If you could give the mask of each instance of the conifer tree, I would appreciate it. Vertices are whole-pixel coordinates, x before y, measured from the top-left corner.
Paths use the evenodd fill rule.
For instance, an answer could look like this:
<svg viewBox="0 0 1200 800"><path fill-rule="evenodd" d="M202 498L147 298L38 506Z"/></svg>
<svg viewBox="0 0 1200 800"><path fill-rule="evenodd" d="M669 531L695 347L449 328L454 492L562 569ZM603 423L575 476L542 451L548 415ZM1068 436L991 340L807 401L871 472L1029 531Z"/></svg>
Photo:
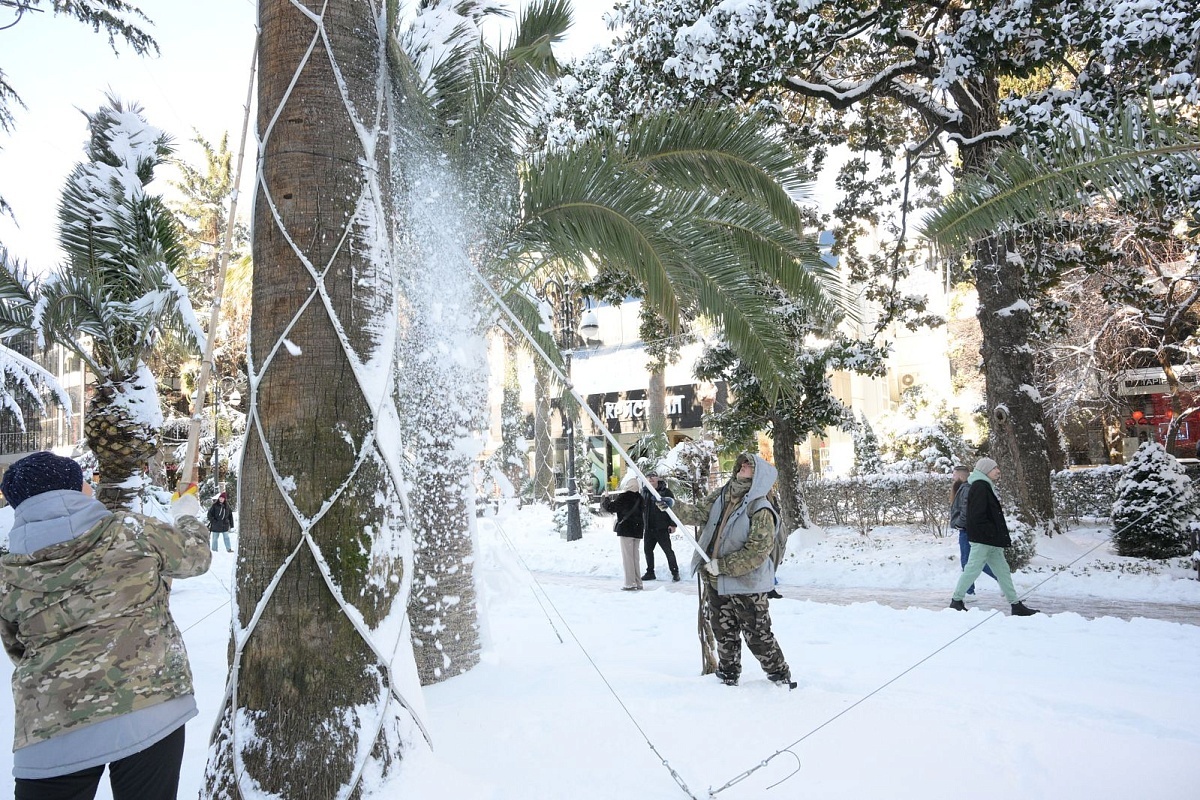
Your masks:
<svg viewBox="0 0 1200 800"><path fill-rule="evenodd" d="M860 412L858 425L853 432L855 466L854 471L856 475L865 475L878 474L883 471L883 463L880 454L878 438L865 415Z"/></svg>
<svg viewBox="0 0 1200 800"><path fill-rule="evenodd" d="M1158 442L1145 442L1137 450L1116 487L1117 496L1112 513L1113 538L1119 555L1162 559L1185 555L1189 545L1189 523L1194 519L1196 498L1191 481L1177 460Z"/></svg>

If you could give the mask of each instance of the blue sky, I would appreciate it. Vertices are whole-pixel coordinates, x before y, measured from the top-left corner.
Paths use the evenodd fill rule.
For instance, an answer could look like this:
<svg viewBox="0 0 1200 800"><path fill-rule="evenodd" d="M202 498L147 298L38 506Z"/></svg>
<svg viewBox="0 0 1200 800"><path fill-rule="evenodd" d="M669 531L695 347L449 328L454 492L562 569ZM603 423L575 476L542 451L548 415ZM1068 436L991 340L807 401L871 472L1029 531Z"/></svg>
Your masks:
<svg viewBox="0 0 1200 800"><path fill-rule="evenodd" d="M56 210L63 182L75 163L81 159L86 127L80 110L93 111L103 104L107 91L143 106L149 122L174 136L180 156L195 162L200 150L190 143L194 130L215 143L226 130L236 151L249 79L257 6L255 0L138 0L137 4L154 23L151 31L161 50L160 56L139 58L125 47L115 56L105 37L72 19L41 13L26 14L16 26L0 32L0 65L28 108L15 108L15 131L0 135L0 192L14 209L18 222L0 217L0 242L16 257L38 270L59 260L55 230ZM612 0L576 0L576 21L568 51L581 52L608 37L600 18ZM0 27L12 20L9 9L0 9ZM246 174L253 170L252 149L246 160ZM247 214L249 202L240 205Z"/></svg>

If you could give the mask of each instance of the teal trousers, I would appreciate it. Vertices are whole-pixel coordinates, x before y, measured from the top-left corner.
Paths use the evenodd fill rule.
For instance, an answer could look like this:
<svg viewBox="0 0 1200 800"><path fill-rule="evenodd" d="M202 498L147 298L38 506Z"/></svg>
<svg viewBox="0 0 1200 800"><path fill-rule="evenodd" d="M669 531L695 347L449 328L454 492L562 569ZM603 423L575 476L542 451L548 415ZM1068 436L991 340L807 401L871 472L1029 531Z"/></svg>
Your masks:
<svg viewBox="0 0 1200 800"><path fill-rule="evenodd" d="M959 601L964 599L968 590L986 566L990 567L1005 597L1010 604L1018 603L1018 596L1013 583L1010 570L1004 554L1004 548L971 542L969 557L955 588L952 598Z"/></svg>

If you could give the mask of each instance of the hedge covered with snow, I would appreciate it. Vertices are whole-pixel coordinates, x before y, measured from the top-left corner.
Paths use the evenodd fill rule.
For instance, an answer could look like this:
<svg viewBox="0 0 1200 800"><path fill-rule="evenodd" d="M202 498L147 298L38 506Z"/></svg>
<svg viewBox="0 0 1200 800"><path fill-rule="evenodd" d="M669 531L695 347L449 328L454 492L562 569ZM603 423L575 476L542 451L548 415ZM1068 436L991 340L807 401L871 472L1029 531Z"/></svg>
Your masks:
<svg viewBox="0 0 1200 800"><path fill-rule="evenodd" d="M919 525L938 536L946 535L951 476L924 474L882 474L830 480L819 479L803 483L803 491L812 521L821 526L846 525L863 531L882 525ZM1109 519L1117 496L1117 485L1127 470L1122 464L1056 472L1052 477L1052 488L1057 516L1062 522L1072 523L1087 519ZM1000 484L1002 501L1009 512L1016 508L1010 485ZM1199 492L1196 503L1200 505Z"/></svg>

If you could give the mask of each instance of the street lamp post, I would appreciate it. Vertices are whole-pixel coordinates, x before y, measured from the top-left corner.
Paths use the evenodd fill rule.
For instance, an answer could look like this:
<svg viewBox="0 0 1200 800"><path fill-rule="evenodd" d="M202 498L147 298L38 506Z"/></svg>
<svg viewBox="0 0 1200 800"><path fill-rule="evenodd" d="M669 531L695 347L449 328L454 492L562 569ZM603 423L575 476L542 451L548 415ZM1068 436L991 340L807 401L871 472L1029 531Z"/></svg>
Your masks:
<svg viewBox="0 0 1200 800"><path fill-rule="evenodd" d="M549 303L554 314L554 327L558 334L557 343L564 360L564 374L570 383L572 357L578 338L574 325L578 312L574 287L561 279L554 278L547 281L543 288L542 298ZM575 460L574 419L567 411L567 404L564 399L559 406L567 452L567 541L575 541L582 538ZM595 314L589 311L583 320L581 330L585 336L593 336L597 330Z"/></svg>

